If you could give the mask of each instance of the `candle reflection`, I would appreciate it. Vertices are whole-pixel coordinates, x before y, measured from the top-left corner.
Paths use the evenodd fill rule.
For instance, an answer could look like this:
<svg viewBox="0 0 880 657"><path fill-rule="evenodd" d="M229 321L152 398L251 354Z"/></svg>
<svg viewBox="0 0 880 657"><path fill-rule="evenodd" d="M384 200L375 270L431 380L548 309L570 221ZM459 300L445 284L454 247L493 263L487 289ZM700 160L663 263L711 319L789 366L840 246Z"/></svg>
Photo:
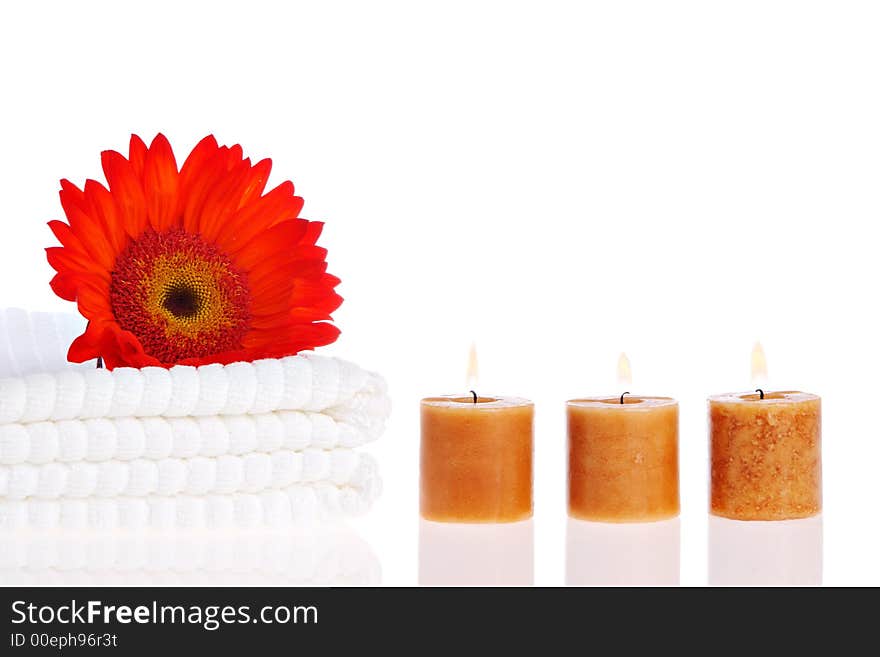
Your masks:
<svg viewBox="0 0 880 657"><path fill-rule="evenodd" d="M266 529L123 532L40 530L0 532L0 585L77 585L100 586L168 585L181 586L256 585L268 586L287 585L378 585L381 580L380 564L372 548L347 526L327 526L308 529L287 531Z"/></svg>
<svg viewBox="0 0 880 657"><path fill-rule="evenodd" d="M709 585L783 586L800 585L820 585L822 581L823 555L823 528L821 516L797 520L775 521L737 521L710 515L709 534Z"/></svg>
<svg viewBox="0 0 880 657"><path fill-rule="evenodd" d="M680 523L678 518L658 522L615 524L583 521L569 518L567 528L566 553L566 583L571 586L585 586L596 585L619 586L624 585L677 586L680 580Z"/></svg>
<svg viewBox="0 0 880 657"><path fill-rule="evenodd" d="M419 584L428 586L513 585L527 586L533 584L534 525L532 520L499 524L478 524L442 523L420 520L419 537Z"/></svg>

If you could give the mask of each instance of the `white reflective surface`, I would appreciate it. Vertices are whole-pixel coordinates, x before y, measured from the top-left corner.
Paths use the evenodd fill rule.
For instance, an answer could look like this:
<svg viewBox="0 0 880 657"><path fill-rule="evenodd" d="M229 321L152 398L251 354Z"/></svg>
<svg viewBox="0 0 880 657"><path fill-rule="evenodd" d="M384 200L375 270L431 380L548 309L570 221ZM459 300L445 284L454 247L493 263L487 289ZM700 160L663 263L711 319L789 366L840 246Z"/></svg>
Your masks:
<svg viewBox="0 0 880 657"><path fill-rule="evenodd" d="M745 522L710 516L709 523L709 585L821 585L823 576L823 524L821 516L807 519L784 521L757 521Z"/></svg>
<svg viewBox="0 0 880 657"><path fill-rule="evenodd" d="M473 524L439 523L420 520L419 531L419 584L436 586L453 585L532 585L534 580L534 525L532 520L522 522L499 524Z"/></svg>
<svg viewBox="0 0 880 657"><path fill-rule="evenodd" d="M381 583L381 566L372 548L347 526L338 526L285 531L250 529L220 531L114 532L90 531L40 531L34 530L0 533L0 585L318 585L377 585Z"/></svg>
<svg viewBox="0 0 880 657"><path fill-rule="evenodd" d="M576 586L603 585L648 585L671 586L678 585L680 580L680 522L678 518L670 520L650 523L628 523L622 524L589 522L569 518L566 531L566 584Z"/></svg>

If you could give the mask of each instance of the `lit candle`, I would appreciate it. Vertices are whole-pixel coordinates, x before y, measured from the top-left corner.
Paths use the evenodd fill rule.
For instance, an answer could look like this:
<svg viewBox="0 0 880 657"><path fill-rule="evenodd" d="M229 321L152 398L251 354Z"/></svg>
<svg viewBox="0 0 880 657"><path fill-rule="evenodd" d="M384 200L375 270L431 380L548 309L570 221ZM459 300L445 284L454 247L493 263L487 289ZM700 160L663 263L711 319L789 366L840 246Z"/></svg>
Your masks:
<svg viewBox="0 0 880 657"><path fill-rule="evenodd" d="M661 520L677 516L679 511L678 424L678 403L672 398L636 396L626 392L618 396L575 399L567 402L569 458L569 515L577 519L608 522L639 522ZM629 360L622 354L618 364L619 377L622 382L629 383Z"/></svg>
<svg viewBox="0 0 880 657"><path fill-rule="evenodd" d="M448 522L513 522L531 517L533 505L532 485L533 427L534 406L531 401L519 398L484 396L472 392L468 394L426 398L421 401L421 458L420 507L422 517L428 520ZM468 377L475 378L476 357L472 348Z"/></svg>
<svg viewBox="0 0 880 657"><path fill-rule="evenodd" d="M709 398L711 465L711 512L715 515L742 520L781 520L809 517L820 513L822 504L821 473L821 400L817 395L793 391L771 392L760 388L753 392L718 395ZM766 362L760 345L756 343L752 357L754 381L766 377Z"/></svg>

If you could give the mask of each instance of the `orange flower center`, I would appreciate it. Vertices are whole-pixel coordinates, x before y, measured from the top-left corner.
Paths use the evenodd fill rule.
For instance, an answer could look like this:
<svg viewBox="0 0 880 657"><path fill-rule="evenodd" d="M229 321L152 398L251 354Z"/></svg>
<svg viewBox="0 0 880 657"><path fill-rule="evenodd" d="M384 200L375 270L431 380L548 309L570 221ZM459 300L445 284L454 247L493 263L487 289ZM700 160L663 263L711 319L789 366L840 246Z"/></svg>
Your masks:
<svg viewBox="0 0 880 657"><path fill-rule="evenodd" d="M130 243L117 259L111 275L111 306L117 321L122 328L132 332L142 344L146 353L165 363L241 349L243 337L249 327L250 313L250 296L246 275L234 266L227 255L200 237L176 228L160 234L150 229Z"/></svg>

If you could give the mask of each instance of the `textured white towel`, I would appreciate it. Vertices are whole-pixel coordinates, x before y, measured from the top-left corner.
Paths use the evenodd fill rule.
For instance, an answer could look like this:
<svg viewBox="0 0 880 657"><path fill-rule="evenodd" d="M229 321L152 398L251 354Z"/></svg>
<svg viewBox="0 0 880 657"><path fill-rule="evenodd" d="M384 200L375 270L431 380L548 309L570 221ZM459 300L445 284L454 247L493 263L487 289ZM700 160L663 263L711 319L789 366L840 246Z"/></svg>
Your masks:
<svg viewBox="0 0 880 657"><path fill-rule="evenodd" d="M338 486L328 481L291 485L284 488L251 493L126 497L120 497L71 499L67 498L44 500L32 498L0 501L0 531L26 527L79 529L87 527L104 529L185 528L213 528L300 525L308 525L319 521L365 513L382 488L379 479L374 477L364 482L361 487Z"/></svg>
<svg viewBox="0 0 880 657"><path fill-rule="evenodd" d="M356 415L387 411L388 402L384 381L378 376L340 359L309 354L224 365L215 364L197 367L177 366L170 368L132 368L69 370L53 373L42 373L0 380L0 424L112 417L172 417L255 414L279 410L320 411L341 419Z"/></svg>
<svg viewBox="0 0 880 657"><path fill-rule="evenodd" d="M303 451L280 450L269 453L254 452L241 456L228 455L217 457L169 458L158 460L137 459L129 461L76 462L69 464L55 462L41 465L24 464L11 466L0 466L0 497L9 500L69 498L161 495L166 496L181 494L195 495L261 491L271 489L282 489L296 483L323 482L362 489L371 487L377 476L376 464L370 456L346 449L325 450L307 449Z"/></svg>
<svg viewBox="0 0 880 657"><path fill-rule="evenodd" d="M78 366L66 363L66 346L81 329L81 321L60 314L34 313L13 309L0 312L0 376L0 438L0 527L212 527L305 524L322 519L365 512L382 487L374 460L349 449L379 437L391 409L383 378L343 360L309 354L276 359L197 367L97 369L94 363Z"/></svg>
<svg viewBox="0 0 880 657"><path fill-rule="evenodd" d="M93 360L79 365L69 363L66 358L69 345L85 328L85 321L81 316L69 313L29 312L19 308L0 308L0 378L12 377L71 368L76 369L94 369L97 363Z"/></svg>
<svg viewBox="0 0 880 657"><path fill-rule="evenodd" d="M229 416L210 416L195 418L104 418L0 425L0 464L13 465L26 463L43 464L54 462L70 463L83 460L93 462L117 460L182 458L200 456L212 457L228 454L234 455L281 450L300 450L310 447L325 449L358 447L379 437L384 417L376 414L369 415L369 422L364 414L352 413L348 415L356 424L336 420L327 414L296 411L281 411L257 415Z"/></svg>

